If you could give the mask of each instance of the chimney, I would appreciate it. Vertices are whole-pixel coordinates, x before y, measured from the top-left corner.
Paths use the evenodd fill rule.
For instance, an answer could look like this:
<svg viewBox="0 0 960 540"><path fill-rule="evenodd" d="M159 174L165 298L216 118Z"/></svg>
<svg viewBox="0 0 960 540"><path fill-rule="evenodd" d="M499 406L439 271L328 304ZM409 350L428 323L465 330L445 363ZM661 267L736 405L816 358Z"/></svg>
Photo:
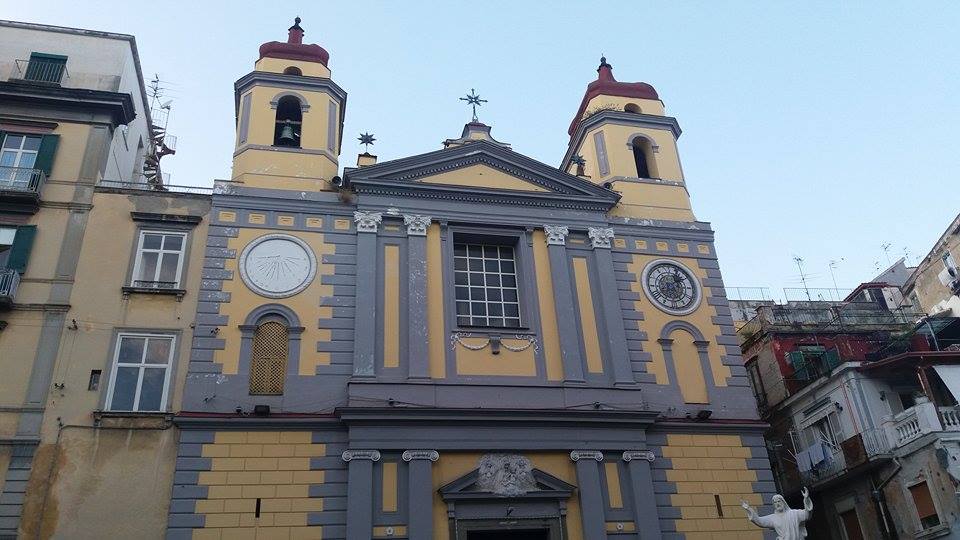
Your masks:
<svg viewBox="0 0 960 540"><path fill-rule="evenodd" d="M357 164L358 167L362 167L377 164L377 156L372 154L365 152L358 155Z"/></svg>

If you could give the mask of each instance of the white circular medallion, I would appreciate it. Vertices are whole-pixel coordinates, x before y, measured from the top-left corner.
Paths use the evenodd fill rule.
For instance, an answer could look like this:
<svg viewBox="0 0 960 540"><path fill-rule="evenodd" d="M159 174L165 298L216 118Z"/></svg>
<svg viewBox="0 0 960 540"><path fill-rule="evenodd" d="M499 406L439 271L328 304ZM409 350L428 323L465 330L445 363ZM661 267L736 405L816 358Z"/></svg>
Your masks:
<svg viewBox="0 0 960 540"><path fill-rule="evenodd" d="M248 287L259 295L271 298L282 298L292 296L306 289L315 277L317 265L315 255L306 243L298 238L284 234L269 234L258 238L249 243L242 251L239 266L241 278Z"/></svg>
<svg viewBox="0 0 960 540"><path fill-rule="evenodd" d="M701 289L695 275L685 266L675 261L667 259L659 259L650 262L643 271L641 278L641 283L646 294L656 307L665 312L674 315L686 315L693 312L698 307L701 300Z"/></svg>

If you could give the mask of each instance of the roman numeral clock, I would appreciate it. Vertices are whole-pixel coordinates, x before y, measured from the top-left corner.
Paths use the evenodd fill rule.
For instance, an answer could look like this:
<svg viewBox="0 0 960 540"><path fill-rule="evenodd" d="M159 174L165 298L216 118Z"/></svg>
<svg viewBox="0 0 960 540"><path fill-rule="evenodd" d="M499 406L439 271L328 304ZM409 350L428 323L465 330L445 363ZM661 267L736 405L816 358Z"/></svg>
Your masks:
<svg viewBox="0 0 960 540"><path fill-rule="evenodd" d="M307 288L315 277L317 266L315 255L307 244L298 238L283 234L269 234L255 239L244 248L241 254L239 267L242 280L252 290L262 296L270 298L283 298L295 295Z"/></svg>
<svg viewBox="0 0 960 540"><path fill-rule="evenodd" d="M642 274L642 284L646 294L659 309L671 314L680 316L689 314L697 308L701 299L701 291L693 274L690 270L678 262L666 259L659 259L651 262L646 266Z"/></svg>

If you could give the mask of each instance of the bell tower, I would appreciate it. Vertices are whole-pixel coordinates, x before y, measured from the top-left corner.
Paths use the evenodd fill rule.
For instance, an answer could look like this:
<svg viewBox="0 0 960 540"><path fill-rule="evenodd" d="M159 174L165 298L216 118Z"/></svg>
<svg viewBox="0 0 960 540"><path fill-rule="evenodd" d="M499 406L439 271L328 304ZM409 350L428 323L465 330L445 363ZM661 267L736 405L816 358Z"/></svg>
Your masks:
<svg viewBox="0 0 960 540"><path fill-rule="evenodd" d="M304 29L300 25L301 18L297 17L294 25L289 28L287 42L274 41L262 44L253 71L235 82L236 136L232 180L253 187L316 191L332 189L330 179L337 175L346 100L346 92L333 81L328 67L329 53L318 44L303 44Z"/></svg>
<svg viewBox="0 0 960 540"><path fill-rule="evenodd" d="M617 216L678 221L694 221L677 148L677 140L682 132L675 118L666 116L663 103L652 86L644 82L628 83L617 81L606 58L601 58L597 79L589 84L578 110L569 128L570 141L561 168L569 173L584 176L621 194L621 202L610 213Z"/></svg>

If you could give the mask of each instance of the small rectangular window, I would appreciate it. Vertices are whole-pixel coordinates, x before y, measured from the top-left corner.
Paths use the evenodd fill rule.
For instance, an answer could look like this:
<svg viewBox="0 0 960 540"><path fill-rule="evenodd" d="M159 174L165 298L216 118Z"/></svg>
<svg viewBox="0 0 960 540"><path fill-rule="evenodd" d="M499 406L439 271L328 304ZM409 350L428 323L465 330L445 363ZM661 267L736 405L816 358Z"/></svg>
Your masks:
<svg viewBox="0 0 960 540"><path fill-rule="evenodd" d="M454 242L454 272L457 321L459 325L513 328L521 327L521 318L518 279L514 246L482 243Z"/></svg>
<svg viewBox="0 0 960 540"><path fill-rule="evenodd" d="M909 487L910 492L919 517L922 529L927 529L935 526L941 523L940 519L938 515L930 492L927 483L924 481Z"/></svg>
<svg viewBox="0 0 960 540"><path fill-rule="evenodd" d="M175 339L172 335L123 333L119 335L114 355L106 408L113 411L165 411Z"/></svg>
<svg viewBox="0 0 960 540"><path fill-rule="evenodd" d="M136 257L131 285L135 287L163 289L179 289L186 244L186 233L182 232L150 231L146 230L141 232Z"/></svg>
<svg viewBox="0 0 960 540"><path fill-rule="evenodd" d="M91 370L90 377L88 383L88 391L95 391L99 389L99 387L102 371L100 370Z"/></svg>

